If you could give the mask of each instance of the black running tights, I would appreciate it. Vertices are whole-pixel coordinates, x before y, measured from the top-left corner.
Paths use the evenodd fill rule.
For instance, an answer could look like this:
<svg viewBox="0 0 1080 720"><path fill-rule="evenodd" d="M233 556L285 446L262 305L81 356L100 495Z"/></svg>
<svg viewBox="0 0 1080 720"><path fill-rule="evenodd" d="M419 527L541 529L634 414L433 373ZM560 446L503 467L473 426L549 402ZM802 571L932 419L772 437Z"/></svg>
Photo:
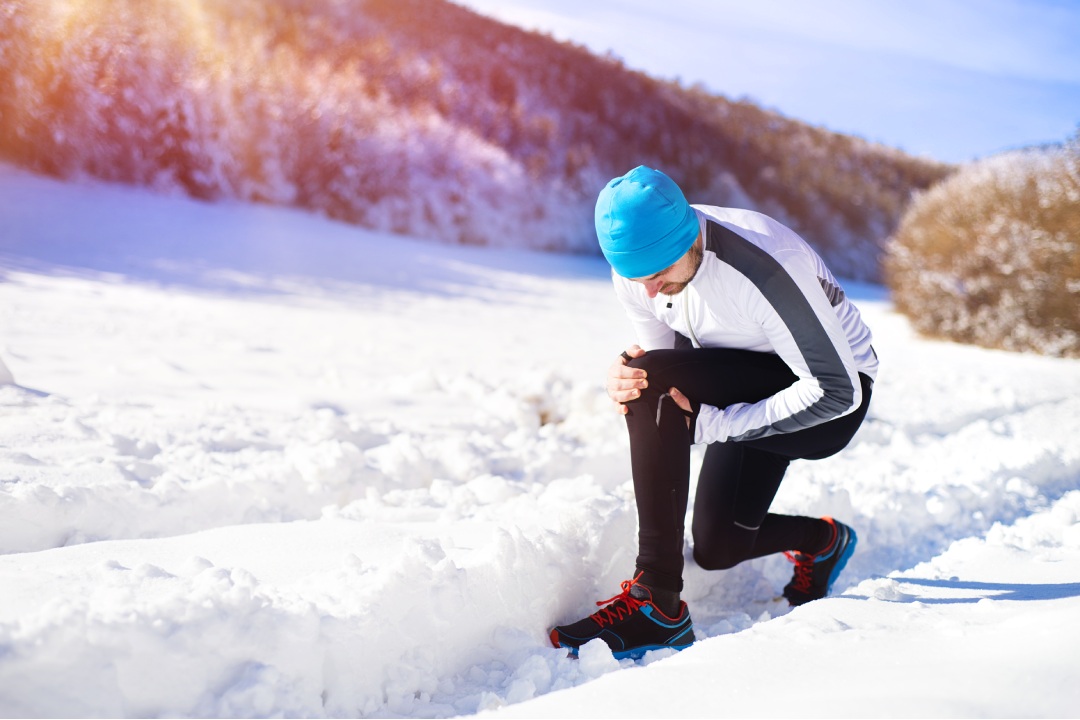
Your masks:
<svg viewBox="0 0 1080 720"><path fill-rule="evenodd" d="M797 378L777 355L728 349L653 350L629 364L647 370L649 386L640 398L628 403L627 423L630 437L632 470L639 520L639 553L636 564L644 585L678 592L682 590L684 524L689 492L690 448L692 441L684 415L666 392L674 386L693 401L724 408L734 403L759 401L791 385ZM780 515L767 512L791 460L825 458L845 448L865 417L873 381L861 374L863 396L860 408L843 417L800 431L741 442L712 443L707 447L699 477L692 530L695 561L705 569L727 569L745 560L787 550L818 552L829 541L829 525L816 518Z"/></svg>

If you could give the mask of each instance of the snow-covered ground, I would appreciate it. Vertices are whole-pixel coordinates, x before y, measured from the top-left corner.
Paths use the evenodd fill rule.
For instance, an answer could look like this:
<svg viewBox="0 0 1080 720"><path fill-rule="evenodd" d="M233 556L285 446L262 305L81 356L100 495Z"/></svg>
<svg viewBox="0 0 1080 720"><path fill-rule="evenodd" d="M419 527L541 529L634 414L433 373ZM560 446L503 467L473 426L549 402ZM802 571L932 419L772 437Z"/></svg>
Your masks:
<svg viewBox="0 0 1080 720"><path fill-rule="evenodd" d="M1077 650L1080 641L1080 362L994 352L916 339L879 288L848 286L872 326L883 365L869 419L849 450L824 462L794 464L774 506L779 511L834 515L857 527L861 543L831 598L792 610L774 599L791 574L784 558L766 558L712 574L689 563L686 592L701 640L685 652L620 663L594 643L575 661L547 645L546 628L589 612L633 570L635 522L625 430L601 389L606 365L631 339L600 259L445 246L367 232L296 212L240 205L210 205L99 184L64 184L0 166L0 384L0 461L0 716L447 716L488 712L506 717L569 716L1078 716Z"/></svg>

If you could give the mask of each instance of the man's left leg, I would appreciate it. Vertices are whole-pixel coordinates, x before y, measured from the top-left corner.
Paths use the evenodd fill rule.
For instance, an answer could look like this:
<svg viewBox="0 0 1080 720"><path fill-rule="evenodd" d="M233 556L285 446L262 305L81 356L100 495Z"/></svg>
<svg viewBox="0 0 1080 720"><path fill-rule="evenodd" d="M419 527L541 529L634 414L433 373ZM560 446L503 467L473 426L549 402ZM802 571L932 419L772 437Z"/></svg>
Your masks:
<svg viewBox="0 0 1080 720"><path fill-rule="evenodd" d="M828 536L828 526L817 518L768 513L791 460L783 456L753 448L744 443L714 443L707 447L702 464L695 498L692 529L694 560L705 570L729 569L748 559L799 548L818 548L820 540Z"/></svg>
<svg viewBox="0 0 1080 720"><path fill-rule="evenodd" d="M778 553L794 551L793 561L802 559L792 583L785 590L785 595L793 605L824 596L839 570L834 563L827 568L815 560L841 539L837 560L843 559L843 553L854 549L854 535L841 537L840 533L850 531L848 527L829 519L772 513L768 511L789 463L787 458L739 443L717 443L707 448L699 479L693 514L693 556L699 566L707 570L729 569L746 560ZM814 573L823 576L814 588Z"/></svg>
<svg viewBox="0 0 1080 720"><path fill-rule="evenodd" d="M791 458L820 459L834 454L847 446L865 417L874 385L869 377L861 376L863 396L861 405L849 415L800 431L741 443L721 443L708 446L702 467L695 501L693 527L695 560L705 569L727 569L747 559L783 552L796 564L793 580L783 591L790 603L796 605L824 597L854 550L857 538L852 528L830 519L768 513L769 508Z"/></svg>

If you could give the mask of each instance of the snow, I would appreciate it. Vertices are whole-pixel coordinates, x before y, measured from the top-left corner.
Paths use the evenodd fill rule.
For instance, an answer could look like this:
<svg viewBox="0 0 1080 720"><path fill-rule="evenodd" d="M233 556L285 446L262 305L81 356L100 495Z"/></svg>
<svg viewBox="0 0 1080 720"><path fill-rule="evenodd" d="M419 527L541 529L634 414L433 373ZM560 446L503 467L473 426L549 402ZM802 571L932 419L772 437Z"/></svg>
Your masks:
<svg viewBox="0 0 1080 720"><path fill-rule="evenodd" d="M686 593L700 641L683 653L653 653L638 663L614 660L604 646L589 644L576 661L547 645L546 629L589 612L633 570L635 519L625 430L601 388L606 365L631 339L601 259L443 245L370 232L295 211L236 204L208 204L91 182L60 183L0 165L0 716L26 716L609 716L1076 716L1075 652L1080 606L1080 362L970 348L916 338L880 288L846 283L872 328L883 367L868 420L847 451L825 461L794 464L773 508L781 512L835 515L857 528L861 543L830 598L792 610L774 599L791 574L784 558L762 558L719 573L688 565Z"/></svg>

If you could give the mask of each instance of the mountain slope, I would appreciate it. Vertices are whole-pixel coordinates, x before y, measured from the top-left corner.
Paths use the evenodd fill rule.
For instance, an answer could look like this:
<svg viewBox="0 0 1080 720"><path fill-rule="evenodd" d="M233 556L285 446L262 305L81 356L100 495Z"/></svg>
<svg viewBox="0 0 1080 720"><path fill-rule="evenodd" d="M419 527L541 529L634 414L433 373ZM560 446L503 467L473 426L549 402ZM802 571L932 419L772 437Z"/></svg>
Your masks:
<svg viewBox="0 0 1080 720"><path fill-rule="evenodd" d="M98 2L0 0L0 156L35 170L60 176L89 175L212 199L251 200L309 208L363 226L463 243L596 252L591 220L594 196L608 179L640 163L661 167L682 184L691 202L752 207L776 216L804 233L840 275L876 279L880 240L892 231L913 189L926 187L949 172L948 167L792 120L745 102L734 102L628 70L617 60L498 23L442 0L290 0L269 4L253 0L102 0Z"/></svg>

